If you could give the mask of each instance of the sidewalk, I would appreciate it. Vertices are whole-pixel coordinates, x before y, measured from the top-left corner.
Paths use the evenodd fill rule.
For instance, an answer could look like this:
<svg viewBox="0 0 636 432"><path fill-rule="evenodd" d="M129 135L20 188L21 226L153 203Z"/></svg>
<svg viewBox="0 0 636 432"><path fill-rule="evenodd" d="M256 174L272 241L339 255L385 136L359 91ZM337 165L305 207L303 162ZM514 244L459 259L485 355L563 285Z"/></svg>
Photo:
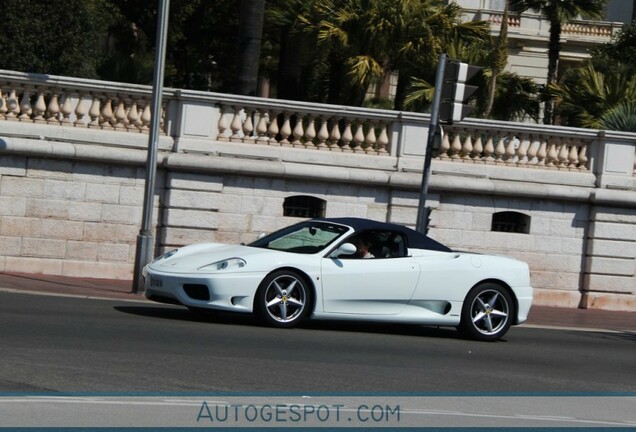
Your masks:
<svg viewBox="0 0 636 432"><path fill-rule="evenodd" d="M67 295L81 297L120 300L146 301L144 295L132 293L132 281L120 280L98 279L12 273L0 273L0 291L7 291L41 293L56 295ZM588 309L561 308L542 306L532 306L526 325L567 328L621 331L636 331L636 312L625 312Z"/></svg>

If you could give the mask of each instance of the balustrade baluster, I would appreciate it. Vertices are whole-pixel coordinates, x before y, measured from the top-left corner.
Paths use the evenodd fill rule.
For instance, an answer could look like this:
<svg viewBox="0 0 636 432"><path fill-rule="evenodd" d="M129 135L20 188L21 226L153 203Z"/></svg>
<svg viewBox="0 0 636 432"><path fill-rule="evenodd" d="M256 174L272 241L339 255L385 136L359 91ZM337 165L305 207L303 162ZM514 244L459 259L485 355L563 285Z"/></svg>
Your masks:
<svg viewBox="0 0 636 432"><path fill-rule="evenodd" d="M578 167L579 162L578 157L578 148L576 144L572 143L570 146L567 161L568 159L568 168L573 169L577 169Z"/></svg>
<svg viewBox="0 0 636 432"><path fill-rule="evenodd" d="M365 142L364 149L365 153L377 153L375 147L375 145L377 140L375 132L375 124L371 124L367 127L369 127L368 131L365 137Z"/></svg>
<svg viewBox="0 0 636 432"><path fill-rule="evenodd" d="M18 98L17 98L15 89L12 89L7 100L7 106L8 112L7 110L6 116L7 120L17 120L20 110Z"/></svg>
<svg viewBox="0 0 636 432"><path fill-rule="evenodd" d="M339 126L339 119L332 119L333 124L331 129L328 146L330 150L340 150L346 152L351 150L345 147L339 148L339 142L341 138L341 134Z"/></svg>
<svg viewBox="0 0 636 432"><path fill-rule="evenodd" d="M545 166L546 164L547 153L548 149L547 142L546 138L545 138L541 136L539 138L539 147L536 157L537 155L537 165L541 166Z"/></svg>
<svg viewBox="0 0 636 432"><path fill-rule="evenodd" d="M484 150L482 142L481 133L478 131L474 131L477 135L475 143L473 145L472 157L473 161L482 161L482 155Z"/></svg>
<svg viewBox="0 0 636 432"><path fill-rule="evenodd" d="M127 115L124 102L121 98L117 103L117 107L115 110L113 119L114 119L113 127L117 130L126 129L126 121Z"/></svg>
<svg viewBox="0 0 636 432"><path fill-rule="evenodd" d="M61 124L59 117L60 109L58 95L57 93L53 93L47 107L47 116L46 120L50 125L50 123Z"/></svg>
<svg viewBox="0 0 636 432"><path fill-rule="evenodd" d="M508 136L508 142L506 146L505 157L504 159L506 164L514 164L517 151L516 147L515 146L515 141L516 137L512 136Z"/></svg>
<svg viewBox="0 0 636 432"><path fill-rule="evenodd" d="M242 142L248 142L253 143L255 142L255 138L253 134L254 130L253 121L254 110L250 110L246 109L245 111L246 117L244 122L242 126L243 135Z"/></svg>
<svg viewBox="0 0 636 432"><path fill-rule="evenodd" d="M519 143L516 154L517 156L516 165L528 165L527 153L529 142L528 136L525 133L520 135Z"/></svg>
<svg viewBox="0 0 636 432"><path fill-rule="evenodd" d="M286 112L283 112L284 118L283 124L280 130L280 134L281 138L280 143L281 146L292 146L288 139L292 133L290 121L290 114Z"/></svg>
<svg viewBox="0 0 636 432"><path fill-rule="evenodd" d="M472 138L469 131L465 130L464 131L466 137L462 146L460 157L464 161L470 160L474 148L472 142Z"/></svg>
<svg viewBox="0 0 636 432"><path fill-rule="evenodd" d="M88 114L90 118L90 121L87 126L90 128L97 128L100 126L100 122L101 102L100 98L93 96L92 99L91 106L89 110Z"/></svg>
<svg viewBox="0 0 636 432"><path fill-rule="evenodd" d="M362 142L363 144L365 138L362 123L358 123L356 131L353 137L354 146L352 150L353 150L354 153L363 152L364 150L362 147Z"/></svg>
<svg viewBox="0 0 636 432"><path fill-rule="evenodd" d="M277 136L279 132L278 121L278 114L275 112L271 112L270 122L267 134L269 138L268 143L270 145L279 145L277 140Z"/></svg>
<svg viewBox="0 0 636 432"><path fill-rule="evenodd" d="M585 143L583 143L580 148L579 155L578 154L579 162L578 169L581 170L589 170L588 163L587 151L588 145Z"/></svg>
<svg viewBox="0 0 636 432"><path fill-rule="evenodd" d="M220 106L219 111L219 120L217 126L218 128L217 141L228 141L228 137L226 136L226 132L229 126L227 119L226 113L227 107Z"/></svg>
<svg viewBox="0 0 636 432"><path fill-rule="evenodd" d="M268 118L269 117L267 113L263 111L256 111L259 115L259 120L256 126L256 132L257 136L256 143L266 144L268 139L266 135L267 134Z"/></svg>
<svg viewBox="0 0 636 432"><path fill-rule="evenodd" d="M453 159L459 159L461 158L460 153L462 149L462 144L460 138L460 131L456 131L453 141L450 148L450 158Z"/></svg>
<svg viewBox="0 0 636 432"><path fill-rule="evenodd" d="M504 159L506 150L505 145L504 137L502 136L501 136L498 141L497 145L495 148L495 162L498 163L505 163Z"/></svg>
<svg viewBox="0 0 636 432"><path fill-rule="evenodd" d="M31 116L32 112L31 103L30 98L31 100L30 90L28 86L26 86L22 95L20 103L20 114L18 118L21 121L31 121Z"/></svg>
<svg viewBox="0 0 636 432"><path fill-rule="evenodd" d="M547 162L546 166L553 167L558 165L558 153L556 148L556 144L552 141L549 145L549 148L547 156Z"/></svg>
<svg viewBox="0 0 636 432"><path fill-rule="evenodd" d="M71 125L70 117L73 112L72 100L70 92L64 95L64 100L61 107L61 112L62 118L61 123L64 125Z"/></svg>
<svg viewBox="0 0 636 432"><path fill-rule="evenodd" d="M238 107L230 107L233 111L233 118L230 124L230 128L232 133L229 139L231 141L240 141L242 137L241 136L242 127L241 116L242 109Z"/></svg>
<svg viewBox="0 0 636 432"><path fill-rule="evenodd" d="M316 137L315 123L315 119L311 114L308 118L308 122L307 127L305 131L305 147L308 148L315 148L314 142L314 138Z"/></svg>
<svg viewBox="0 0 636 432"><path fill-rule="evenodd" d="M100 125L103 129L113 129L113 116L112 101L110 98L106 98L104 103L101 108Z"/></svg>
<svg viewBox="0 0 636 432"><path fill-rule="evenodd" d="M78 96L78 100L77 104L75 108L75 114L76 118L74 122L74 126L79 127L86 127L84 120L84 116L87 114L85 101L84 100L84 95L80 93Z"/></svg>
<svg viewBox="0 0 636 432"><path fill-rule="evenodd" d="M6 115L8 110L7 108L7 104L5 96L2 94L1 87L0 90L0 118L5 119L6 119Z"/></svg>
<svg viewBox="0 0 636 432"><path fill-rule="evenodd" d="M320 122L321 120L321 125L319 129L317 137L318 141L317 148L320 150L328 147L326 143L329 138L329 133L327 124L327 120L321 117Z"/></svg>
<svg viewBox="0 0 636 432"><path fill-rule="evenodd" d="M387 154L388 152L387 148L389 144L389 140L387 132L387 124L383 123L380 123L380 134L377 141L378 148L377 149L378 154Z"/></svg>
<svg viewBox="0 0 636 432"><path fill-rule="evenodd" d="M533 140L534 136L530 136L529 139L529 144L527 150L527 159L528 157L527 164L528 166L537 164L537 160L536 158L538 151L539 146L540 144L538 140Z"/></svg>
<svg viewBox="0 0 636 432"><path fill-rule="evenodd" d="M486 163L490 163L494 162L494 158L493 155L495 151L495 149L492 135L489 135L484 149L484 160Z"/></svg>
<svg viewBox="0 0 636 432"><path fill-rule="evenodd" d="M568 162L567 160L569 152L568 151L567 142L561 138L560 147L557 158L559 168L560 167L566 167Z"/></svg>
<svg viewBox="0 0 636 432"><path fill-rule="evenodd" d="M442 141L440 147L440 152L438 157L441 159L448 159L449 157L448 153L451 147L449 136L450 135L446 132L443 136Z"/></svg>
<svg viewBox="0 0 636 432"><path fill-rule="evenodd" d="M302 140L304 134L303 121L303 117L300 115L296 115L296 123L294 126L292 133L293 138L292 145L294 147L304 147Z"/></svg>
<svg viewBox="0 0 636 432"><path fill-rule="evenodd" d="M148 102L146 102L141 117L142 126L141 127L142 132L147 133L149 133L151 124L152 117L152 113L151 104Z"/></svg>
<svg viewBox="0 0 636 432"><path fill-rule="evenodd" d="M351 119L344 119L345 123L344 130L342 136L342 152L352 152L351 144L353 140L352 123Z"/></svg>
<svg viewBox="0 0 636 432"><path fill-rule="evenodd" d="M127 114L126 121L127 119L127 129L130 131L135 130L139 130L137 125L139 118L139 112L137 107L137 103L134 99L131 103L131 106Z"/></svg>
<svg viewBox="0 0 636 432"><path fill-rule="evenodd" d="M33 109L33 122L42 124L47 122L44 117L46 110L46 106L45 97L43 91L39 90Z"/></svg>

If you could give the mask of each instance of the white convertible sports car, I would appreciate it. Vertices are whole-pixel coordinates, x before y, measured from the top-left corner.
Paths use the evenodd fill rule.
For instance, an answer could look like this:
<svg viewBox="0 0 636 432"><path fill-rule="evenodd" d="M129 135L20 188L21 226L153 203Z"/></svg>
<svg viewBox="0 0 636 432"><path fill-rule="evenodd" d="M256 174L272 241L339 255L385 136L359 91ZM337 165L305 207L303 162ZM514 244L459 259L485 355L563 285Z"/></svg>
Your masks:
<svg viewBox="0 0 636 432"><path fill-rule="evenodd" d="M144 269L146 298L154 301L183 305L194 310L208 309L250 313L255 313L267 323L277 327L293 327L305 318L367 320L457 327L469 337L481 340L495 340L501 338L511 326L526 321L533 296L527 264L510 258L495 256L456 252L418 232L403 226L356 218L308 219L272 233L246 245L196 244L171 251L157 258Z"/></svg>

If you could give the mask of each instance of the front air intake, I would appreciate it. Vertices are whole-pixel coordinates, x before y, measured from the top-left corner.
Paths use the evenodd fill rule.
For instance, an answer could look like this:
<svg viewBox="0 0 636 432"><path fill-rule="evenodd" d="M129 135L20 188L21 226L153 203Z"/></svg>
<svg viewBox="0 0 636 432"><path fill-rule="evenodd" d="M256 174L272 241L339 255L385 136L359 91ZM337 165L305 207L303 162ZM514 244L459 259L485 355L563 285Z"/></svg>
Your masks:
<svg viewBox="0 0 636 432"><path fill-rule="evenodd" d="M208 301L210 300L210 296L208 288L206 285L198 284L183 284L183 288L187 296L195 300Z"/></svg>

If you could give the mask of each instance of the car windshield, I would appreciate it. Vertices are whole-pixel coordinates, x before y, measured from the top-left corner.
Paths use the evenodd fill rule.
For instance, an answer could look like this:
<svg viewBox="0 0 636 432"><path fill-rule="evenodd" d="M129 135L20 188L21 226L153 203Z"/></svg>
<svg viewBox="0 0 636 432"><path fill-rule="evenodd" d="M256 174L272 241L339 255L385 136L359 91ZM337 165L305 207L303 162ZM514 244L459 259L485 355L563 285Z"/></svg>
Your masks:
<svg viewBox="0 0 636 432"><path fill-rule="evenodd" d="M296 253L309 254L317 253L321 251L349 230L347 227L340 225L330 223L314 221L307 221L280 230L259 239L248 245L254 247L277 250Z"/></svg>

